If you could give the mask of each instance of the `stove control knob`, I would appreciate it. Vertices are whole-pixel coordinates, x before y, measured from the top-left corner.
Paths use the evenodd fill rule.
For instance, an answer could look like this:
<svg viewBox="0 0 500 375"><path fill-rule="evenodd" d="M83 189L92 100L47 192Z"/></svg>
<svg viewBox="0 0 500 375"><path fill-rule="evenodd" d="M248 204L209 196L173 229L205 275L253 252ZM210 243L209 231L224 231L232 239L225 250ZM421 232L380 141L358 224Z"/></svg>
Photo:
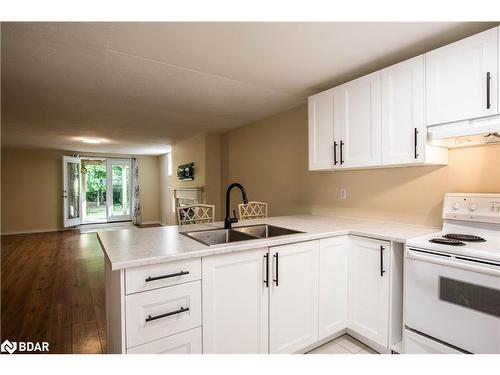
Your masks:
<svg viewBox="0 0 500 375"><path fill-rule="evenodd" d="M460 204L457 202L452 205L453 210L455 210L455 211L460 209Z"/></svg>
<svg viewBox="0 0 500 375"><path fill-rule="evenodd" d="M477 210L478 207L476 203L470 203L468 207L470 211L474 211Z"/></svg>

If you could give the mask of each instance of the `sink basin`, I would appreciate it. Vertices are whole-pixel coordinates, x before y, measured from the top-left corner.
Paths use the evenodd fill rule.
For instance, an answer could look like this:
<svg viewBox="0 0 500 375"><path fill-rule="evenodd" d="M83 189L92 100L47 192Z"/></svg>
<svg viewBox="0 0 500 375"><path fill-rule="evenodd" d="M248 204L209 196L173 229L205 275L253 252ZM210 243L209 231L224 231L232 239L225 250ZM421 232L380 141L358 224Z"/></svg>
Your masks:
<svg viewBox="0 0 500 375"><path fill-rule="evenodd" d="M197 241L208 246L236 242L240 241L261 239L299 233L303 233L303 232L265 224L256 225L236 227L232 229L215 229L195 231L185 232L180 232L180 234Z"/></svg>
<svg viewBox="0 0 500 375"><path fill-rule="evenodd" d="M260 238L267 238L299 233L304 233L299 231L280 227L264 224L259 225L243 226L233 228L234 231L236 231Z"/></svg>
<svg viewBox="0 0 500 375"><path fill-rule="evenodd" d="M211 230L206 230L186 232L181 232L181 234L187 237L202 243L208 246L219 244L229 243L247 240L256 239L256 237L246 233L240 231L224 229L215 229Z"/></svg>

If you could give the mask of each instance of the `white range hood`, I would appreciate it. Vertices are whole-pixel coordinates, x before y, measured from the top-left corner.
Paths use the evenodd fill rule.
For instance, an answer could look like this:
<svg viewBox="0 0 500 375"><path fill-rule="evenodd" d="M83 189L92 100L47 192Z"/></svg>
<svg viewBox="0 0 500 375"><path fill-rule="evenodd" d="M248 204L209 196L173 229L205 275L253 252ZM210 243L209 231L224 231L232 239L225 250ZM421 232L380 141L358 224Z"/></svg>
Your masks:
<svg viewBox="0 0 500 375"><path fill-rule="evenodd" d="M465 147L486 144L500 143L500 115L483 118L430 126L428 128L428 139L430 144L448 148L452 148Z"/></svg>

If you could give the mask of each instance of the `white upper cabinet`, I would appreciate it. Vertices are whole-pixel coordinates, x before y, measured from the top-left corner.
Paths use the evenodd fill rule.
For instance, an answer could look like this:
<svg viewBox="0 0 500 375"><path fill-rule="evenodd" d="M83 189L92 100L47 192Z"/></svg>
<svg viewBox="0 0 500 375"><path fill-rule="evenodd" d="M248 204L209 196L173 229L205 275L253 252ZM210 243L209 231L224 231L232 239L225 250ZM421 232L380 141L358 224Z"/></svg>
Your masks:
<svg viewBox="0 0 500 375"><path fill-rule="evenodd" d="M334 133L335 139L338 143L338 165L342 168L372 166L381 163L381 152L380 93L380 72L376 72L341 85L337 88L339 92L339 99L334 108Z"/></svg>
<svg viewBox="0 0 500 375"><path fill-rule="evenodd" d="M426 91L427 125L432 125L452 122L498 114L497 92L498 74L498 29L494 28L427 53L426 58Z"/></svg>
<svg viewBox="0 0 500 375"><path fill-rule="evenodd" d="M426 128L424 117L424 104L425 99L424 86L425 82L424 73L424 56L422 55L387 68L381 71L381 104L382 132L382 164L404 164L424 161Z"/></svg>
<svg viewBox="0 0 500 375"><path fill-rule="evenodd" d="M334 108L335 88L309 97L308 102L309 130L308 128L309 152L309 170L315 170L328 169L332 168L334 160L333 148L334 136L333 134L334 130Z"/></svg>
<svg viewBox="0 0 500 375"><path fill-rule="evenodd" d="M320 93L309 98L309 170L328 170L428 164L444 165L448 163L448 149L431 144L427 129L434 135L439 131L457 135L467 135L468 128L458 134L454 122L475 127L476 132L493 132L497 130L497 117L499 113L499 87L498 82L499 62L499 28L497 27L427 53ZM471 125L471 121L481 119L481 130L478 124Z"/></svg>

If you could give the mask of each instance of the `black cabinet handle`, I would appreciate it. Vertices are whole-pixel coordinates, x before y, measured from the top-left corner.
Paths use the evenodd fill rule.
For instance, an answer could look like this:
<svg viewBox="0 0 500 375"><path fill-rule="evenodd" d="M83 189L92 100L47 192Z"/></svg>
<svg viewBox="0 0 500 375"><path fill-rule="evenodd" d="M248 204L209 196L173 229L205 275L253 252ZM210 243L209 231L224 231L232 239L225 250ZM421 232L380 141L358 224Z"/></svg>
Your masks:
<svg viewBox="0 0 500 375"><path fill-rule="evenodd" d="M383 276L385 272L384 268L383 259L384 251L385 249L381 244L380 249L380 276Z"/></svg>
<svg viewBox="0 0 500 375"><path fill-rule="evenodd" d="M266 265L265 275L265 279L264 282L267 288L268 286L269 288L269 259L268 254L265 254L264 257Z"/></svg>
<svg viewBox="0 0 500 375"><path fill-rule="evenodd" d="M491 87L490 88L491 82L491 74L492 73L488 72L486 74L486 96L487 100L486 107L488 109L490 109L491 105L490 91Z"/></svg>
<svg viewBox="0 0 500 375"><path fill-rule="evenodd" d="M418 136L419 132L417 128L414 128L414 158L417 159L419 155L417 150L418 142Z"/></svg>
<svg viewBox="0 0 500 375"><path fill-rule="evenodd" d="M333 153L334 165L337 165L338 162L337 161L336 155L337 151L337 147L338 143L335 141L334 140Z"/></svg>
<svg viewBox="0 0 500 375"><path fill-rule="evenodd" d="M145 282L149 282L158 280L168 278L186 275L189 274L189 271L180 271L180 272L164 275L160 276L152 277L151 276L145 279Z"/></svg>
<svg viewBox="0 0 500 375"><path fill-rule="evenodd" d="M279 284L279 254L277 253L273 255L273 258L276 258L276 279L273 279L273 282L274 280L276 286L280 285Z"/></svg>
<svg viewBox="0 0 500 375"><path fill-rule="evenodd" d="M343 150L344 142L342 141L340 141L340 164L343 164L344 163L343 158Z"/></svg>
<svg viewBox="0 0 500 375"><path fill-rule="evenodd" d="M182 307L178 310L155 316L148 315L148 318L145 319L145 322L148 322L162 318L178 314L189 311L190 310L189 307L183 308L185 307Z"/></svg>

